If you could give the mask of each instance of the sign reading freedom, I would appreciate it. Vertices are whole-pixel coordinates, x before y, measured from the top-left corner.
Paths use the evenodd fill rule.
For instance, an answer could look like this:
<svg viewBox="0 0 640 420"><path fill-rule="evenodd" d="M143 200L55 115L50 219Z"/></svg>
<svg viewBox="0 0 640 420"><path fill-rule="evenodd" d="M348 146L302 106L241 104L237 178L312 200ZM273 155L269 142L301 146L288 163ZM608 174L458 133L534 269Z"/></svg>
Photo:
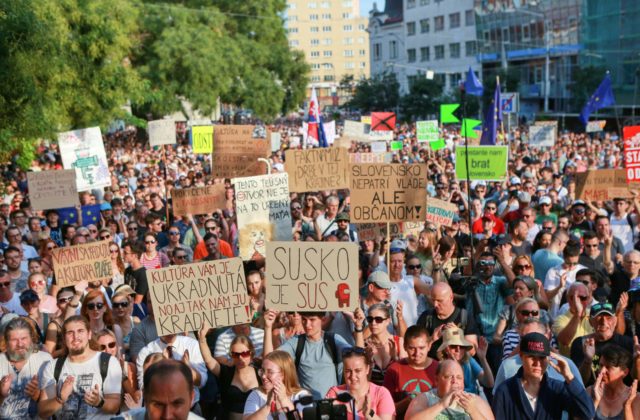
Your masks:
<svg viewBox="0 0 640 420"><path fill-rule="evenodd" d="M226 204L225 194L226 190L224 184L213 185L183 189L174 189L171 191L173 203L173 212L175 216L180 216L188 214L196 215L197 214L206 214L216 210L224 208Z"/></svg>
<svg viewBox="0 0 640 420"><path fill-rule="evenodd" d="M290 149L285 152L285 169L289 176L289 192L300 192L348 188L348 169L349 155L347 149L343 148L331 147L333 148L321 148L305 150L292 150Z"/></svg>
<svg viewBox="0 0 640 420"><path fill-rule="evenodd" d="M421 164L351 164L351 216L353 222L392 222L417 221L425 219L427 165Z"/></svg>
<svg viewBox="0 0 640 420"><path fill-rule="evenodd" d="M52 249L52 258L57 286L62 287L73 285L82 281L96 281L106 279L111 279L113 275L108 240L90 243L65 247L60 247Z"/></svg>
<svg viewBox="0 0 640 420"><path fill-rule="evenodd" d="M224 259L149 270L147 275L157 331L159 336L200 330L204 326L214 328L237 325L250 322L250 308L242 260L238 258Z"/></svg>
<svg viewBox="0 0 640 420"><path fill-rule="evenodd" d="M266 271L266 306L271 309L286 311L336 311L355 310L359 303L358 274L358 244L345 242L267 242Z"/></svg>

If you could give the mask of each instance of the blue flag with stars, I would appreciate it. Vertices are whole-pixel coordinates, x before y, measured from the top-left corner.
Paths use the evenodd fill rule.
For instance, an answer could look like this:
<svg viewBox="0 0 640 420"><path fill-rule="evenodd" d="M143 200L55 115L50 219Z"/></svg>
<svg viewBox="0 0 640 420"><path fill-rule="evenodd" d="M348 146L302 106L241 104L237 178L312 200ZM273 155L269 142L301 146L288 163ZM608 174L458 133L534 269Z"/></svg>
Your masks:
<svg viewBox="0 0 640 420"><path fill-rule="evenodd" d="M612 89L612 83L608 71L603 80L582 110L580 114L580 120L586 127L590 114L602 108L614 105L616 104Z"/></svg>
<svg viewBox="0 0 640 420"><path fill-rule="evenodd" d="M502 121L502 113L500 107L500 86L496 80L496 87L490 104L485 114L485 118L482 127L482 136L480 141L480 145L496 145L497 130Z"/></svg>
<svg viewBox="0 0 640 420"><path fill-rule="evenodd" d="M470 65L469 67L466 79L464 83L465 92L470 95L477 96L483 96L483 87L481 83L475 74Z"/></svg>
<svg viewBox="0 0 640 420"><path fill-rule="evenodd" d="M89 205L81 206L82 218L82 226L86 226L92 224L96 225L100 223L100 207L99 203L94 205ZM79 223L78 210L74 207L63 208L57 209L60 219L59 218L61 224L74 224L78 225Z"/></svg>

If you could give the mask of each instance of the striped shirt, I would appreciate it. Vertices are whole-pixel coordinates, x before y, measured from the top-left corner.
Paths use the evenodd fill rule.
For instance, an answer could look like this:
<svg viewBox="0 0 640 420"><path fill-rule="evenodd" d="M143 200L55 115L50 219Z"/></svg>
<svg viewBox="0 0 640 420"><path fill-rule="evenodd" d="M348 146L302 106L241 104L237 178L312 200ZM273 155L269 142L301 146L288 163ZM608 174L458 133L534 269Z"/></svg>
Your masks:
<svg viewBox="0 0 640 420"><path fill-rule="evenodd" d="M226 357L228 361L231 361L230 349L231 343L236 336L236 335L232 328L229 328L221 334L216 341L214 353L214 357ZM249 338L253 344L255 349L254 357L258 358L262 357L264 340L264 330L258 328L250 327L250 331Z"/></svg>

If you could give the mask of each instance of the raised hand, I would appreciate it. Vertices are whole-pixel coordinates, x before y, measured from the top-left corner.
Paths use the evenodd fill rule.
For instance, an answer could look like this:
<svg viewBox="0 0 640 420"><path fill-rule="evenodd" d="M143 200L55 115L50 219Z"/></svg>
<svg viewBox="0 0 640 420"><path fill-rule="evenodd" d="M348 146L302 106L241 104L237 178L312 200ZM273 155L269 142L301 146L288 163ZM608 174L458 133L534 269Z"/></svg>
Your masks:
<svg viewBox="0 0 640 420"><path fill-rule="evenodd" d="M276 311L272 310L267 310L264 314L265 329L272 329L278 314Z"/></svg>
<svg viewBox="0 0 640 420"><path fill-rule="evenodd" d="M36 376L35 374L27 384L25 388L25 394L35 401L38 401L40 394L39 382L37 374Z"/></svg>
<svg viewBox="0 0 640 420"><path fill-rule="evenodd" d="M84 397L84 401L89 405L93 407L95 407L99 404L101 399L99 385L95 384L90 390L85 393Z"/></svg>
<svg viewBox="0 0 640 420"><path fill-rule="evenodd" d="M10 391L13 378L14 377L10 374L9 374L5 376L0 380L0 395L3 399L8 397Z"/></svg>
<svg viewBox="0 0 640 420"><path fill-rule="evenodd" d="M124 393L124 400L125 404L129 409L133 409L141 407L141 400L139 397L137 398L128 393Z"/></svg>
<svg viewBox="0 0 640 420"><path fill-rule="evenodd" d="M603 374L604 376L605 369L601 369L601 370L596 379L596 380L595 384L593 388L594 400L594 404L596 408L598 407L601 400L604 394L604 389Z"/></svg>
<svg viewBox="0 0 640 420"><path fill-rule="evenodd" d="M480 336L478 340L478 345L476 353L480 359L486 359L486 357L488 349L488 343L486 339L482 336Z"/></svg>
<svg viewBox="0 0 640 420"><path fill-rule="evenodd" d="M639 380L635 379L632 384L630 388L628 397L626 401L625 402L625 408L627 407L631 407L633 403L637 397L638 381Z"/></svg>
<svg viewBox="0 0 640 420"><path fill-rule="evenodd" d="M628 294L627 292L623 292L620 297L616 308L616 313L620 313L624 311L627 308L628 304Z"/></svg>
<svg viewBox="0 0 640 420"><path fill-rule="evenodd" d="M589 336L590 337L585 337L583 340L583 351L585 356L588 360L592 360L595 355L595 340L593 337Z"/></svg>
<svg viewBox="0 0 640 420"><path fill-rule="evenodd" d="M567 382L571 382L573 379L573 375L571 371L568 363L559 355L557 353L551 352L551 358L550 363L551 367L563 376Z"/></svg>

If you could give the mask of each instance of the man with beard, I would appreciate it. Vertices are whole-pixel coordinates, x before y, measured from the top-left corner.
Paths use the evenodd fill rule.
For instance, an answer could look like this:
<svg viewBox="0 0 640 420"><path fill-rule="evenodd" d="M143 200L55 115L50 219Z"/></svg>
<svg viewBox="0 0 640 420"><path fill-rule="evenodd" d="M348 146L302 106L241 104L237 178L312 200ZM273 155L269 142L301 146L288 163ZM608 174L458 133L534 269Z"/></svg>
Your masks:
<svg viewBox="0 0 640 420"><path fill-rule="evenodd" d="M120 409L122 374L120 364L117 359L107 354L92 350L89 346L91 331L87 320L80 316L73 316L64 321L62 329L65 346L68 350L68 356L55 359L46 364L42 377L41 393L38 406L38 415L43 418L47 418L55 414L58 420L74 420L81 419L104 420L110 419Z"/></svg>
<svg viewBox="0 0 640 420"><path fill-rule="evenodd" d="M49 353L38 351L35 343L32 329L30 325L24 318L16 317L5 326L4 335L7 352L0 354L0 403L0 418L32 419L37 417L37 404L40 394L39 380L45 363L52 359Z"/></svg>

